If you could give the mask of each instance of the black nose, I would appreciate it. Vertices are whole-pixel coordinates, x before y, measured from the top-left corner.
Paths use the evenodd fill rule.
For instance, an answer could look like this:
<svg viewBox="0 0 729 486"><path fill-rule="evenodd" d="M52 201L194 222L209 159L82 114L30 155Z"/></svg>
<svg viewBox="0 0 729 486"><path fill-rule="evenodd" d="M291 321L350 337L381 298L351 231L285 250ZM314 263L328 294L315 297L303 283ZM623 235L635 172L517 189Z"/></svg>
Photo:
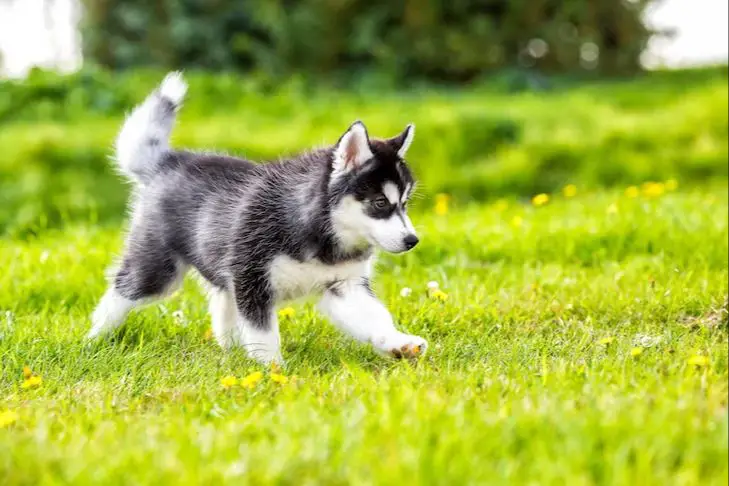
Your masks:
<svg viewBox="0 0 729 486"><path fill-rule="evenodd" d="M413 234L409 234L404 238L403 243L407 250L409 250L416 246L418 244L419 240L417 236Z"/></svg>

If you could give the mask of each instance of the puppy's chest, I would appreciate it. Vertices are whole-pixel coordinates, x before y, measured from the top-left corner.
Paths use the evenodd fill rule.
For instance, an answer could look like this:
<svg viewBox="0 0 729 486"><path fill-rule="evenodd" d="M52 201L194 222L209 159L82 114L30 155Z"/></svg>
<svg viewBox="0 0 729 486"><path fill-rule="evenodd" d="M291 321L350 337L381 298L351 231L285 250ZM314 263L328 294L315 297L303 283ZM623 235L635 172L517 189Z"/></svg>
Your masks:
<svg viewBox="0 0 729 486"><path fill-rule="evenodd" d="M330 265L315 259L303 262L298 261L287 256L280 256L275 258L271 265L269 273L270 281L276 291L277 297L284 299L290 299L300 297L308 294L321 292L336 281L351 280L369 276L370 260L346 262Z"/></svg>

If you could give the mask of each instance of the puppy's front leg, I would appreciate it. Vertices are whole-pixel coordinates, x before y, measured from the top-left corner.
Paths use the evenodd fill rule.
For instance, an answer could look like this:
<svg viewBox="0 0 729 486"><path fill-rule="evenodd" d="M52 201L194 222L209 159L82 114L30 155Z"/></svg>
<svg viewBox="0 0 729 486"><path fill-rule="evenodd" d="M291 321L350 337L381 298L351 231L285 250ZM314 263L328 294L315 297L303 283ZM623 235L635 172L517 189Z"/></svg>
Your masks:
<svg viewBox="0 0 729 486"><path fill-rule="evenodd" d="M279 324L273 307L274 301L273 297L264 274L253 269L245 273L240 274L234 279L235 300L238 311L238 326L242 343L249 357L261 363L266 364L274 363L283 364L280 346Z"/></svg>
<svg viewBox="0 0 729 486"><path fill-rule="evenodd" d="M421 337L407 334L400 332L395 328L391 315L385 307L373 294L366 279L359 280L338 282L330 286L325 293L320 303L320 308L333 322L336 326L357 340L362 342L371 343L379 353L397 357L415 357L424 354L427 348L427 342Z"/></svg>
<svg viewBox="0 0 729 486"><path fill-rule="evenodd" d="M241 316L240 326L242 327L242 337L243 345L249 357L263 364L267 365L273 363L283 365L283 358L281 352L279 325L275 314L271 309L268 320L254 320Z"/></svg>

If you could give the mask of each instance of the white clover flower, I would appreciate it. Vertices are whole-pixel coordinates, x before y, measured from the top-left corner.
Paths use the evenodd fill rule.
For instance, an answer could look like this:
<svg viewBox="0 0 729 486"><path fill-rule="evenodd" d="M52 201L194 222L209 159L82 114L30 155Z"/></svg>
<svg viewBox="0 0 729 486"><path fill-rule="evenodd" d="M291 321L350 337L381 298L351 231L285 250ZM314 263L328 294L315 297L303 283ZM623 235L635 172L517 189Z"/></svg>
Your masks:
<svg viewBox="0 0 729 486"><path fill-rule="evenodd" d="M652 336L644 334L636 334L633 339L633 345L638 346L645 348L649 348L658 345L662 340L662 336Z"/></svg>
<svg viewBox="0 0 729 486"><path fill-rule="evenodd" d="M184 312L181 310L177 310L172 313L172 317L179 323L183 325L187 325L187 321Z"/></svg>
<svg viewBox="0 0 729 486"><path fill-rule="evenodd" d="M409 297L412 293L412 289L408 287L403 287L400 292L400 296L403 297Z"/></svg>
<svg viewBox="0 0 729 486"><path fill-rule="evenodd" d="M439 287L439 283L436 281L429 281L427 284L427 288L431 290L438 289Z"/></svg>

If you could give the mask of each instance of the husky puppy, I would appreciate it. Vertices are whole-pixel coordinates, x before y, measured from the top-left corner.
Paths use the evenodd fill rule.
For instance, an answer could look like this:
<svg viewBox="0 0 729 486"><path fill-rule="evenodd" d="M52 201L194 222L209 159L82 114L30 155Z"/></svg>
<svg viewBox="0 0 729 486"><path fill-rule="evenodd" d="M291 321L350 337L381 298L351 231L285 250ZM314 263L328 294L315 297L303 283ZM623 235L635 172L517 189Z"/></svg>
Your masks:
<svg viewBox="0 0 729 486"><path fill-rule="evenodd" d="M282 362L276 304L280 301L316 292L323 294L319 307L341 330L362 342L371 344L379 353L401 358L422 355L428 346L424 339L398 331L389 312L373 293L370 283L375 247L395 254L410 250L419 242L405 208L415 183L404 157L413 140L414 128L411 124L399 135L388 140L371 140L363 123L355 121L332 147L316 150L274 163L259 164L227 156L170 149L169 136L187 87L179 72L168 73L159 87L128 116L116 141L116 161L121 171L134 182L130 226L120 267L94 312L89 338L101 336L120 326L132 309L175 291L189 267L196 269L210 287L209 307L215 339L222 347L243 346L250 357L263 363Z"/></svg>

